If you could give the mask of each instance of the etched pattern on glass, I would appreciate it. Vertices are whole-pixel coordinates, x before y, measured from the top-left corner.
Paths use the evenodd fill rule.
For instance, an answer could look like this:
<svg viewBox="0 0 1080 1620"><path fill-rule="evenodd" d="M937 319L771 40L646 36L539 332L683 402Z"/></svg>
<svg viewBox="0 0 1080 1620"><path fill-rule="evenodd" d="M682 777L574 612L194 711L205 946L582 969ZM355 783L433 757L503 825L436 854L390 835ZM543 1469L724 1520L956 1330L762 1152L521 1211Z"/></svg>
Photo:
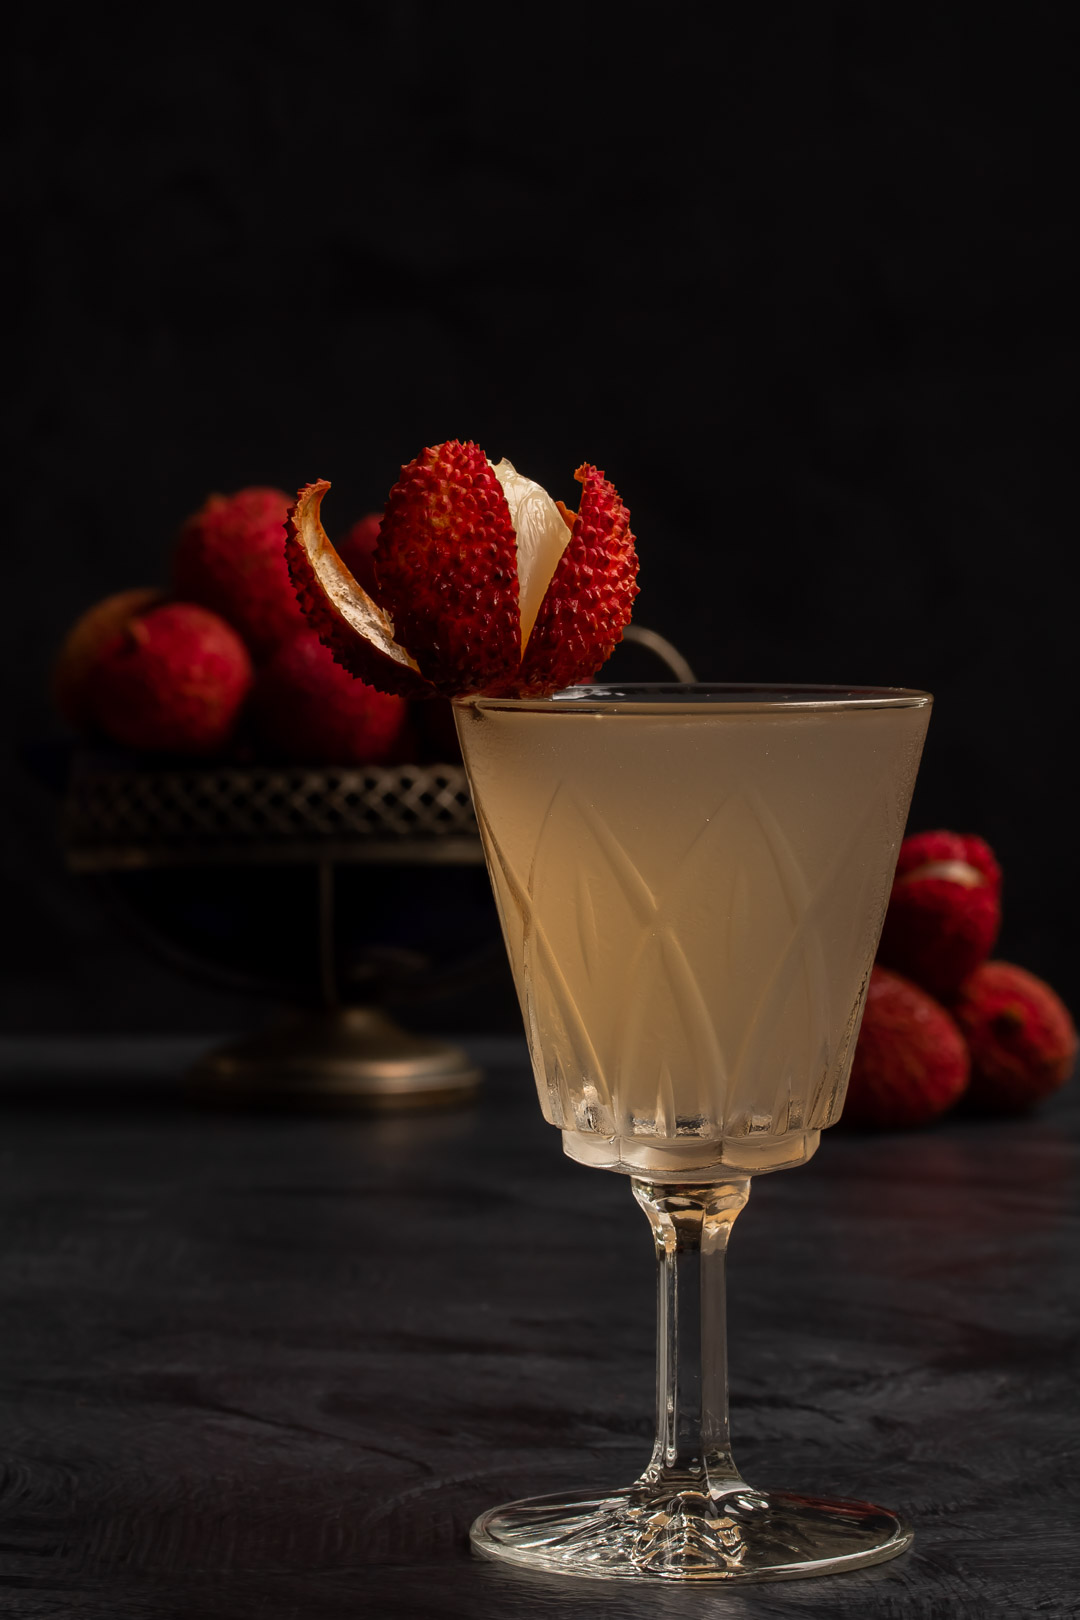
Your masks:
<svg viewBox="0 0 1080 1620"><path fill-rule="evenodd" d="M482 809L480 814L544 1110L555 1126L610 1136L688 1137L753 1136L825 1127L838 1112L885 894L880 849L889 832L881 801L874 797L811 878L769 804L749 787L730 791L704 817L681 854L667 862L660 883L650 882L609 823L562 780L552 794L527 872L516 870ZM835 937L852 931L852 917L867 942L837 953Z"/></svg>

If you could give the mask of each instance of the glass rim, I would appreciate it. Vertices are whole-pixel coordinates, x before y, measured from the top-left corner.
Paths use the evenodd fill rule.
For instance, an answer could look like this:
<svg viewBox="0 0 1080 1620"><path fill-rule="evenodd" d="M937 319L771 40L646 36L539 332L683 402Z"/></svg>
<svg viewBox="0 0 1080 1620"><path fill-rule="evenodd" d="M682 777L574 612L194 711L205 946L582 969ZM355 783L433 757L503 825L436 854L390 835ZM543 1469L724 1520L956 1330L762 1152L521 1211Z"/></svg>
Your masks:
<svg viewBox="0 0 1080 1620"><path fill-rule="evenodd" d="M581 684L564 689L548 697L512 698L474 694L454 699L455 704L485 710L546 713L626 713L660 714L679 708L700 712L747 713L809 713L914 708L927 707L933 703L932 693L916 688L857 685L759 682L693 683L667 682L616 682Z"/></svg>

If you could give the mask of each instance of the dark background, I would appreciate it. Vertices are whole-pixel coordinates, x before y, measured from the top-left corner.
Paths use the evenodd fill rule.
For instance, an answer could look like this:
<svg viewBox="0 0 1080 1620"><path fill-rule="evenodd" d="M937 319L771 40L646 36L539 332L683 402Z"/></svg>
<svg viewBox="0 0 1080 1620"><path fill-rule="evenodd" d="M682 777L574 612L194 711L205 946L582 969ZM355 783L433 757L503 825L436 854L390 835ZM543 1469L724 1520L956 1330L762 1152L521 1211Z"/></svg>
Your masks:
<svg viewBox="0 0 1080 1620"><path fill-rule="evenodd" d="M1076 917L1074 599L1065 561L1075 536L1073 444L1065 418L1075 390L1073 203L1061 160L1073 90L1072 51L1052 8L1024 8L995 24L971 10L849 5L623 9L603 30L577 5L513 11L397 4L254 13L249 25L157 9L118 23L98 13L26 7L11 47L7 84L10 361L4 635L3 1028L221 1029L261 1017L260 1007L191 984L138 952L61 868L49 793L27 773L20 751L61 734L47 697L47 668L70 621L106 592L164 578L174 529L210 490L331 478L330 533L382 502L400 466L426 443L469 436L572 501L572 469L584 458L603 465L632 509L643 569L636 619L673 639L702 678L903 683L931 688L938 700L910 826L975 830L991 840L1006 870L1003 954L1043 975L1080 1006Z"/></svg>

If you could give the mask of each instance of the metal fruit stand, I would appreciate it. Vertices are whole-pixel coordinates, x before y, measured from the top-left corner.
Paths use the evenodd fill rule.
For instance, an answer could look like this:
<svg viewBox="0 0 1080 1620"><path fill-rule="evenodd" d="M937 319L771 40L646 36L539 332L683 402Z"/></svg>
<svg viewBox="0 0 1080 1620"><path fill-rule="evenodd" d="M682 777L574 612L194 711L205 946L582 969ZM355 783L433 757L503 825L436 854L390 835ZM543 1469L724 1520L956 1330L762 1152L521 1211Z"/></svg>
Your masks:
<svg viewBox="0 0 1080 1620"><path fill-rule="evenodd" d="M456 1046L404 1031L376 1005L347 1005L341 999L335 940L335 902L339 868L352 863L405 866L482 865L483 856L464 770L455 764L355 769L216 766L162 770L117 769L90 756L75 762L63 809L62 834L67 864L74 873L100 878L155 868L310 867L315 888L317 924L311 941L320 993L317 1006L294 1008L273 1028L222 1047L203 1058L188 1077L190 1088L205 1098L336 1103L373 1107L450 1101L469 1094L480 1080L479 1071Z"/></svg>

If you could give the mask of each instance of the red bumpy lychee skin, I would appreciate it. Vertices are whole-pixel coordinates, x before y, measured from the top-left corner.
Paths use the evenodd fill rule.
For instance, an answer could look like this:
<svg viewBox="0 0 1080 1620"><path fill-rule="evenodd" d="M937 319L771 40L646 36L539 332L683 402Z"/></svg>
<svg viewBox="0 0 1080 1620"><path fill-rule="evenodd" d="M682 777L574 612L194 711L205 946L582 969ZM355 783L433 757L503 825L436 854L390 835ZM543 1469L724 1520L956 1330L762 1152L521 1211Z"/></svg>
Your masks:
<svg viewBox="0 0 1080 1620"><path fill-rule="evenodd" d="M903 841L878 952L878 960L942 999L949 999L968 975L987 958L999 932L1001 920L1001 872L991 849L981 838L944 831L935 831L912 836Z"/></svg>
<svg viewBox="0 0 1080 1620"><path fill-rule="evenodd" d="M254 723L265 746L273 755L290 761L328 765L359 765L383 762L393 754L406 722L407 704L402 698L382 693L349 674L335 660L314 631L304 630L281 646L257 674L251 707Z"/></svg>
<svg viewBox="0 0 1080 1620"><path fill-rule="evenodd" d="M53 670L53 698L61 715L77 732L85 732L93 726L88 689L89 678L102 650L135 618L163 599L161 591L146 587L131 589L111 595L87 611L70 630L60 650Z"/></svg>
<svg viewBox="0 0 1080 1620"><path fill-rule="evenodd" d="M484 452L474 443L449 442L427 449L405 467L388 498L375 555L376 599L393 620L395 639L406 648L433 686L451 695L488 690L519 665L521 655L516 538L506 497Z"/></svg>
<svg viewBox="0 0 1080 1620"><path fill-rule="evenodd" d="M945 1113L964 1092L969 1082L970 1058L962 1033L949 1013L927 993L899 975L879 967L873 967L842 1117L845 1124L878 1128L905 1128L923 1125Z"/></svg>
<svg viewBox="0 0 1080 1620"><path fill-rule="evenodd" d="M1003 961L987 961L966 978L950 1008L967 1040L971 1054L972 1076L967 1101L986 1112L1009 1114L1024 1112L1060 1088L1073 1072L1078 1050L1077 1030L1066 1007L1049 985L1026 970Z"/></svg>
<svg viewBox="0 0 1080 1620"><path fill-rule="evenodd" d="M275 488L252 486L229 496L211 495L201 509L185 521L177 539L173 564L174 596L203 606L219 614L239 632L256 658L267 657L277 645L305 626L284 556L285 522L292 503L287 495Z"/></svg>
<svg viewBox="0 0 1080 1620"><path fill-rule="evenodd" d="M87 681L88 707L95 725L112 741L134 749L199 756L216 754L227 744L252 682L252 663L245 645L227 622L200 606L168 602L132 619L103 646Z"/></svg>

